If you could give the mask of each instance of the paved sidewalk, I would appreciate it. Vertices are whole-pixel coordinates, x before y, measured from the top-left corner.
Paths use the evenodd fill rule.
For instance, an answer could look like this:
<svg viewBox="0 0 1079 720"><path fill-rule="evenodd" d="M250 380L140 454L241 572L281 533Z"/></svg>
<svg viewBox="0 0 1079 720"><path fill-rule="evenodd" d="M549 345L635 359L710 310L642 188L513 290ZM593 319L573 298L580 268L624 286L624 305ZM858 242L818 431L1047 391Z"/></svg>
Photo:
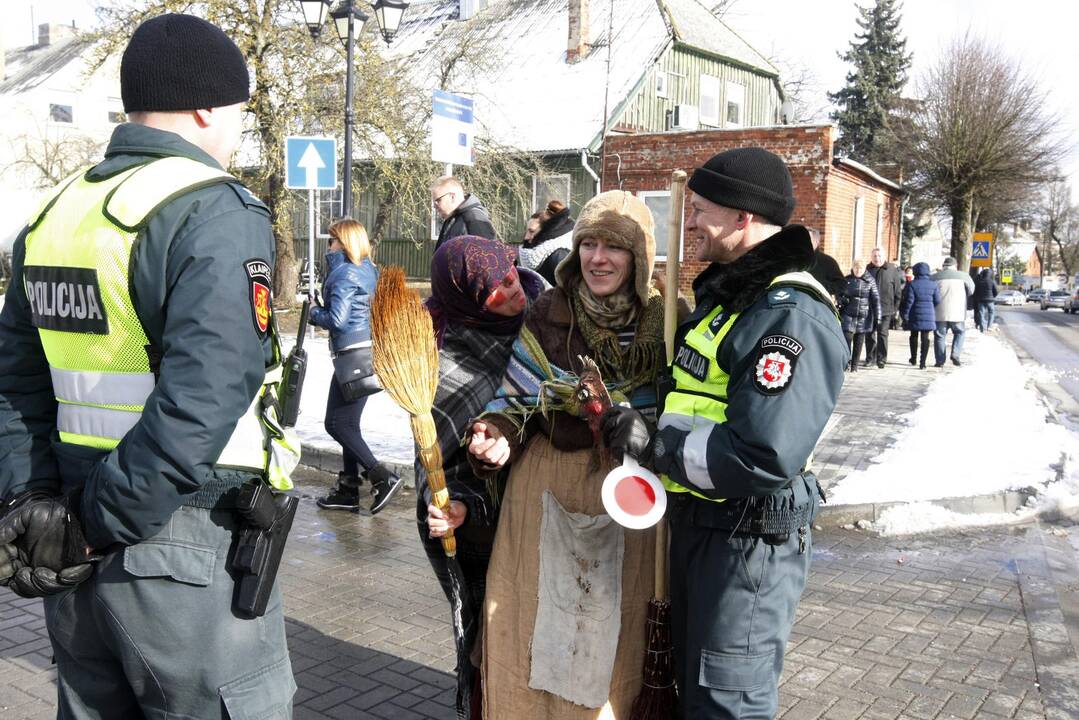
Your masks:
<svg viewBox="0 0 1079 720"><path fill-rule="evenodd" d="M815 533L814 564L788 652L781 692L781 716L784 720L1011 718L1079 718L1079 665L1072 641L1079 638L1075 584L1079 528L1033 528L993 529L902 539L881 538L854 531L828 529ZM329 475L304 471L297 484L303 500L282 568L290 648L299 690L295 699L297 718L452 718L453 651L446 605L416 538L412 495L408 493L377 517L318 510L313 498L333 481ZM11 720L54 717L55 688L40 603L0 592L0 717Z"/></svg>

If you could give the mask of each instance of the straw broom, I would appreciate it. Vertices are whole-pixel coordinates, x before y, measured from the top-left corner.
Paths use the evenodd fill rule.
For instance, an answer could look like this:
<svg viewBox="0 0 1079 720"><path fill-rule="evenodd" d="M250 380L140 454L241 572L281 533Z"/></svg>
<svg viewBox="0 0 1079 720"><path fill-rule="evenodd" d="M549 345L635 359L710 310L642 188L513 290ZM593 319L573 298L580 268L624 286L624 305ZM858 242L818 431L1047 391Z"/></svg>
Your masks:
<svg viewBox="0 0 1079 720"><path fill-rule="evenodd" d="M647 613L647 645L642 677L642 690L635 700L630 713L631 720L672 720L677 716L678 698L674 679L673 656L670 621L670 605L667 595L667 572L668 536L666 520L662 518L656 527L655 568L655 597L650 601ZM674 170L671 177L670 204L666 274L666 289L664 297L664 336L668 365L673 361L675 335L677 328L677 310L679 263L682 236L684 196L687 177L684 171Z"/></svg>
<svg viewBox="0 0 1079 720"><path fill-rule="evenodd" d="M373 339L373 366L383 388L397 404L409 414L411 429L419 450L419 458L425 470L435 506L442 510L450 503L443 470L443 461L431 412L438 381L438 356L431 317L417 294L406 287L403 268L391 265L381 271L372 305L371 319ZM447 558L456 556L456 542L451 528L441 540Z"/></svg>
<svg viewBox="0 0 1079 720"><path fill-rule="evenodd" d="M418 449L418 457L425 470L434 505L444 511L450 501L443 469L443 460L431 411L438 382L438 355L431 317L417 294L406 287L403 268L391 265L381 271L372 305L373 366L383 388L398 405L410 415L410 424ZM472 701L471 688L474 673L470 660L470 654L478 629L462 571L456 556L456 541L451 527L441 539L450 579L451 618L457 656L457 681L456 712L459 719L468 718Z"/></svg>

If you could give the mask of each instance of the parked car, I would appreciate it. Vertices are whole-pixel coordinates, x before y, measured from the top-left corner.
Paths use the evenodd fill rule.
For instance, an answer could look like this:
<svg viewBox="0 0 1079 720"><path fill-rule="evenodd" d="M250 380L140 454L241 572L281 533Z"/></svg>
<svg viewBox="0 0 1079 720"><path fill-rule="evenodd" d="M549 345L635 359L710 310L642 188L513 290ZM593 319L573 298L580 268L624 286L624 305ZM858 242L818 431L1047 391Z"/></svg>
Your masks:
<svg viewBox="0 0 1079 720"><path fill-rule="evenodd" d="M1036 302L1040 303L1047 295L1048 291L1043 288L1037 288L1032 290L1027 296L1027 302Z"/></svg>
<svg viewBox="0 0 1079 720"><path fill-rule="evenodd" d="M1015 306L1024 304L1028 299L1020 292L1016 290L1007 290L999 293L994 300L995 304Z"/></svg>
<svg viewBox="0 0 1079 720"><path fill-rule="evenodd" d="M1075 314L1079 313L1079 287L1077 287L1074 295L1072 298L1072 304L1070 310L1071 314Z"/></svg>
<svg viewBox="0 0 1079 720"><path fill-rule="evenodd" d="M1072 294L1066 290L1057 290L1049 293L1046 297L1041 300L1041 310L1046 310L1050 308L1058 308L1067 313L1072 311L1073 307Z"/></svg>

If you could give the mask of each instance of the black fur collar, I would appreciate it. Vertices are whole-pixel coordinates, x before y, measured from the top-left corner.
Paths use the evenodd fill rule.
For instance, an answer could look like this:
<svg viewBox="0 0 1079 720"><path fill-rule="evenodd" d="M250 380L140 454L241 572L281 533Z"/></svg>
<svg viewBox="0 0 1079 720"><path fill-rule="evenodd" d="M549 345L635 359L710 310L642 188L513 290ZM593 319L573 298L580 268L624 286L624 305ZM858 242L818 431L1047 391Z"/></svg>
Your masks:
<svg viewBox="0 0 1079 720"><path fill-rule="evenodd" d="M693 287L699 305L704 296L710 296L728 312L740 312L749 307L766 289L775 277L790 272L805 270L812 265L814 253L810 236L806 228L800 225L789 225L730 264L713 263L694 280Z"/></svg>

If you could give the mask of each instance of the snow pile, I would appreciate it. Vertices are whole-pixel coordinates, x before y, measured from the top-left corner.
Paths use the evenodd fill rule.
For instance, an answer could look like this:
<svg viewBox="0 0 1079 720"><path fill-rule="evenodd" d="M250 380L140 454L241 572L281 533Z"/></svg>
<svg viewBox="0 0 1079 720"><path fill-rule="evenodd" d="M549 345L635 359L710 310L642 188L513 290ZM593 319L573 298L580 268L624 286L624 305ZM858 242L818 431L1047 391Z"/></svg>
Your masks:
<svg viewBox="0 0 1079 720"><path fill-rule="evenodd" d="M907 425L899 430L895 445L882 452L875 465L847 476L830 490L830 502L837 504L899 501L920 504L886 512L876 526L893 533L914 532L944 525L953 526L968 522L939 509L929 510L922 500L982 495L1004 490L1033 487L1039 490L1038 507L1079 505L1079 475L1074 468L1079 459L1079 437L1049 419L1045 405L1031 385L1031 373L1024 369L1011 349L995 337L968 334L963 366L942 374L930 386L916 409L903 419ZM1066 458L1067 475L1056 483L1062 458ZM976 525L994 521L981 514L971 519Z"/></svg>
<svg viewBox="0 0 1079 720"><path fill-rule="evenodd" d="M341 447L329 436L324 427L324 419L330 381L334 374L326 337L307 338L304 345L308 355L308 366L301 401L300 414L295 428L304 448L338 449ZM380 461L410 464L414 461L414 445L407 413L400 409L384 391L369 396L361 418L361 433L375 457ZM294 343L294 338L283 337L282 352L286 357Z"/></svg>

